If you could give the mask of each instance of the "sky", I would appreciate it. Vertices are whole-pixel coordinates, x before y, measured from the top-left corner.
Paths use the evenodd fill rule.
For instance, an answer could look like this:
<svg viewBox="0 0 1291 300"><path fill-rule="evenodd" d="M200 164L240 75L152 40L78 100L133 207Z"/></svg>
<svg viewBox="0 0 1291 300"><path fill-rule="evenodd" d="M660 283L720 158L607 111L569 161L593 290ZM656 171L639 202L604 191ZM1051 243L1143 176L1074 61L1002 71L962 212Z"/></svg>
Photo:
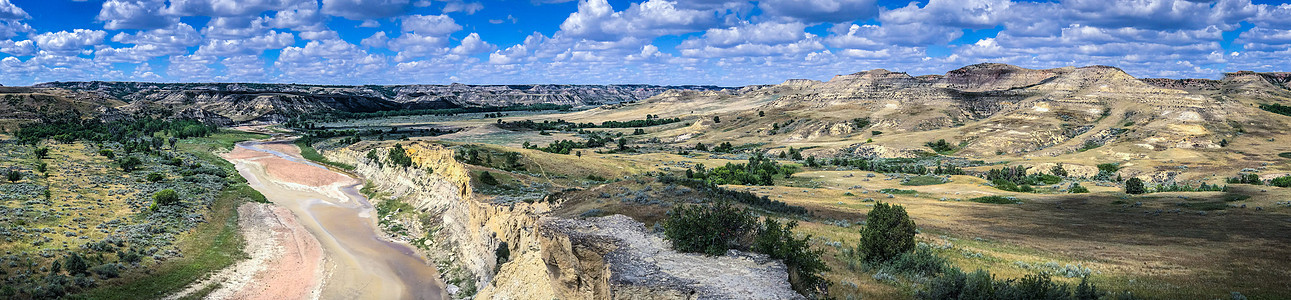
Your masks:
<svg viewBox="0 0 1291 300"><path fill-rule="evenodd" d="M251 82L330 84L524 84L529 83L703 85L735 86L779 83L791 78L826 80L833 76L880 68L917 75L940 74L967 65L985 62L1007 63L1029 68L1099 65L1118 66L1136 77L1217 78L1232 70L1291 71L1291 3L1262 0L1083 0L1037 1L983 0L932 0L922 1L858 0L671 1L543 0L501 1L475 0L0 0L0 84L11 86L54 81Z"/></svg>

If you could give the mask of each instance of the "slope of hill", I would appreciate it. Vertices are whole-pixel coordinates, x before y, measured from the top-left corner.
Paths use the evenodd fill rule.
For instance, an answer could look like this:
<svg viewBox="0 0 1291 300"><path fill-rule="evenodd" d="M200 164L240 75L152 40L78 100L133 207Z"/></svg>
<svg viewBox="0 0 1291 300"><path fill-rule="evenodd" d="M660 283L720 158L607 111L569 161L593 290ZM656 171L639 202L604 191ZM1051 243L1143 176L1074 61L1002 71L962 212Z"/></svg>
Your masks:
<svg viewBox="0 0 1291 300"><path fill-rule="evenodd" d="M32 87L44 90L60 90L87 95L91 98L112 99L130 103L123 111L134 113L144 112L153 115L169 111L194 110L221 116L235 122L255 121L278 122L297 114L330 111L363 112L403 109L432 109L466 107L527 105L544 103L580 107L638 101L668 90L679 89L711 90L719 88L708 86L597 85L437 85L351 86L241 83L173 83L107 82L95 81L91 82L55 82L39 84Z"/></svg>

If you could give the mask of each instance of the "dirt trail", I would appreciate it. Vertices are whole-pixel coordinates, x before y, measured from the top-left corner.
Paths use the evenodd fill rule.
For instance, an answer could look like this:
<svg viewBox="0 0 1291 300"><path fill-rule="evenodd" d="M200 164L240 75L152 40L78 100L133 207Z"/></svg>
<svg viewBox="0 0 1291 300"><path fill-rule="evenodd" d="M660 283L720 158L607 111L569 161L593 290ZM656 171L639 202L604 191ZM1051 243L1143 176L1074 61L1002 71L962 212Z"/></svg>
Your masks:
<svg viewBox="0 0 1291 300"><path fill-rule="evenodd" d="M374 208L354 189L362 182L303 159L294 145L286 142L244 142L222 157L233 163L252 187L264 194L273 205L249 204L240 207L240 224L247 241L249 259L217 274L181 294L187 294L213 283L221 284L207 298L215 299L447 299L437 272L408 245L384 240L377 228Z"/></svg>

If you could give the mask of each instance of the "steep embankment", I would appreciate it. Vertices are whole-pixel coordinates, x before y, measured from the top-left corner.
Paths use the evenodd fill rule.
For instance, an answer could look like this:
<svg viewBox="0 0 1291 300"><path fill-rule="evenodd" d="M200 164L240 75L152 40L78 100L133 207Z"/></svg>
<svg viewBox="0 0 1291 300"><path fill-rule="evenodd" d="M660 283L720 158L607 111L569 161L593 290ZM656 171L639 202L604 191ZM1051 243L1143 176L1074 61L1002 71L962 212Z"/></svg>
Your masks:
<svg viewBox="0 0 1291 300"><path fill-rule="evenodd" d="M472 193L470 171L455 159L453 150L432 143L416 142L401 145L413 162L408 167L388 162L389 146L363 142L346 148L325 153L331 160L356 166L355 172L371 183L367 190L381 194L372 201L405 203L416 212L410 214L386 213L381 216L383 222L409 238L440 270L449 286L448 291L456 298L475 296L490 299L598 299L617 298L650 299L683 299L697 297L744 299L767 295L779 299L800 297L790 289L783 263L755 254L737 254L716 258L672 252L663 240L648 231L639 222L620 216L574 220L546 217L547 213L561 204L549 198L532 203L518 202L494 203L489 196Z"/></svg>

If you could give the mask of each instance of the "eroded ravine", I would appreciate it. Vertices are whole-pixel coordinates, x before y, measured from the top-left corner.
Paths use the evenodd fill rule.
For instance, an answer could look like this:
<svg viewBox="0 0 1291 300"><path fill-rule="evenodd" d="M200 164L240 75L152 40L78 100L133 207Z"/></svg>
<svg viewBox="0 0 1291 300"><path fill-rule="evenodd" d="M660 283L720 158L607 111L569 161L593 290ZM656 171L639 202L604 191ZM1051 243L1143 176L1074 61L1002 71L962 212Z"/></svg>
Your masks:
<svg viewBox="0 0 1291 300"><path fill-rule="evenodd" d="M319 272L320 291L314 293L324 299L438 299L447 298L436 271L409 246L384 239L378 230L375 211L365 198L355 191L361 181L310 162L300 157L298 148L289 142L275 141L271 142L247 142L238 144L237 148L226 156L255 189L264 194L269 201L288 209L318 241L324 253L323 272Z"/></svg>

